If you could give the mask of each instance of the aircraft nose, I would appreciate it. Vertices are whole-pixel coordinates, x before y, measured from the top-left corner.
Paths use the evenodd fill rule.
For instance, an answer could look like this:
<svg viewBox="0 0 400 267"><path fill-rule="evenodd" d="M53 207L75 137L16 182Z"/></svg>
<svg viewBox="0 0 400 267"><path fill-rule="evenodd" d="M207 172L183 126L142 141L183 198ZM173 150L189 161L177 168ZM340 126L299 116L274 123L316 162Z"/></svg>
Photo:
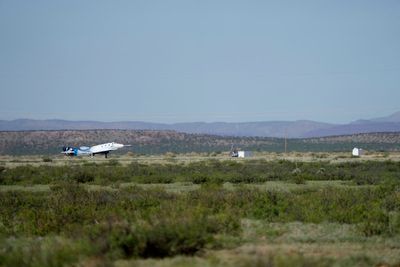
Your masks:
<svg viewBox="0 0 400 267"><path fill-rule="evenodd" d="M118 148L121 148L125 146L123 144L115 143L114 142L114 146Z"/></svg>

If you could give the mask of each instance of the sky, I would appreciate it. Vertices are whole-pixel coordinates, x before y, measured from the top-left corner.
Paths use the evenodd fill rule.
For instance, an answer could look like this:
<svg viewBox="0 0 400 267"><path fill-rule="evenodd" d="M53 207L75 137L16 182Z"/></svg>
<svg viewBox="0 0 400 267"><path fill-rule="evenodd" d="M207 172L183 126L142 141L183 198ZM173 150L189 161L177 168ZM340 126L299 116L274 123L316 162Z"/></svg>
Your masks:
<svg viewBox="0 0 400 267"><path fill-rule="evenodd" d="M220 121L233 122L307 119L335 123L385 116L400 110L400 0L318 0L291 1L245 0L179 0L53 1L0 0L0 119L7 120L22 118L113 121L143 121L169 123L202 121L209 122Z"/></svg>

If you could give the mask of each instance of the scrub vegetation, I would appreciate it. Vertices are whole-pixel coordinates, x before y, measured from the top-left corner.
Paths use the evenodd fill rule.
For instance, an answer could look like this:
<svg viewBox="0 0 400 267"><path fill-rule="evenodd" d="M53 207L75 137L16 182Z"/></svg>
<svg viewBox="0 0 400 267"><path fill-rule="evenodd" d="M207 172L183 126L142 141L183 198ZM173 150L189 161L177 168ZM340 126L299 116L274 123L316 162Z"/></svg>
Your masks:
<svg viewBox="0 0 400 267"><path fill-rule="evenodd" d="M20 166L13 168L0 167L0 266L259 266L352 266L395 265L400 263L400 163L389 161L344 162L340 163L249 160L243 162L211 160L185 163L144 164L136 162L123 166L116 160L111 160L104 164L86 163L81 165L61 166ZM39 186L44 190L35 190Z"/></svg>
<svg viewBox="0 0 400 267"><path fill-rule="evenodd" d="M0 131L0 154L7 155L41 155L45 154L54 155L59 154L63 145L78 147L84 145L89 146L113 141L125 144L132 144L131 150L138 154L155 155L171 152L178 153L212 153L229 150L232 144L241 149L254 151L285 152L285 139L268 137L239 137L182 133L171 131L115 130L62 130L60 131ZM373 133L311 138L287 138L287 151L308 152L327 152L350 151L356 146L369 151L399 151L400 145L400 133ZM114 152L118 154L125 153L124 150Z"/></svg>
<svg viewBox="0 0 400 267"><path fill-rule="evenodd" d="M23 165L12 168L0 167L0 185L24 185L47 184L63 181L75 181L79 183L85 183L105 185L116 183L131 182L140 184L186 182L197 184L211 183L216 184L228 182L235 184L250 184L263 183L269 181L287 181L301 184L306 181L327 180L335 180L346 181L360 185L365 184L376 185L388 181L394 181L399 178L400 168L400 162L392 161L373 161L341 162L333 164L328 161L301 162L284 160L271 161L261 160L248 160L244 161L220 160L215 159L188 163L170 163L171 161L164 163L145 164L134 161L126 165L121 165L117 159L111 159L102 164L98 164L94 162L85 162L81 164L57 166L44 165L40 166Z"/></svg>

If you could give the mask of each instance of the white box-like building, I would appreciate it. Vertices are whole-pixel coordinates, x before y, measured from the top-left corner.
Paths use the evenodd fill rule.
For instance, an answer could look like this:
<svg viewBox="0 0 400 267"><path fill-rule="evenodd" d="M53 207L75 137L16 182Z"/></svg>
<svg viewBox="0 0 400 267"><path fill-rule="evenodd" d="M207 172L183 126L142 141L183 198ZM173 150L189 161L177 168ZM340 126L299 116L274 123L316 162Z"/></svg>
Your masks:
<svg viewBox="0 0 400 267"><path fill-rule="evenodd" d="M363 149L359 148L353 148L352 153L353 156L358 157L362 155L363 153Z"/></svg>
<svg viewBox="0 0 400 267"><path fill-rule="evenodd" d="M250 157L252 156L252 152L250 151L238 151L238 157L241 158Z"/></svg>

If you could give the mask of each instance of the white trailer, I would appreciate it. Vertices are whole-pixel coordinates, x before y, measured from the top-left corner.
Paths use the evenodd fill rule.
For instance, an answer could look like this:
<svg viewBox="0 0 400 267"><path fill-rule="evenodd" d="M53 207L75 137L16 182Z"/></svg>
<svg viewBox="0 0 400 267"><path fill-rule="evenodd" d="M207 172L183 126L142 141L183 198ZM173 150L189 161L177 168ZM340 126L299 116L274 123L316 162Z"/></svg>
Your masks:
<svg viewBox="0 0 400 267"><path fill-rule="evenodd" d="M358 157L362 155L363 153L363 149L359 148L353 148L352 153L352 154L354 157Z"/></svg>
<svg viewBox="0 0 400 267"><path fill-rule="evenodd" d="M238 151L238 157L241 158L251 157L252 156L252 152L250 151Z"/></svg>

